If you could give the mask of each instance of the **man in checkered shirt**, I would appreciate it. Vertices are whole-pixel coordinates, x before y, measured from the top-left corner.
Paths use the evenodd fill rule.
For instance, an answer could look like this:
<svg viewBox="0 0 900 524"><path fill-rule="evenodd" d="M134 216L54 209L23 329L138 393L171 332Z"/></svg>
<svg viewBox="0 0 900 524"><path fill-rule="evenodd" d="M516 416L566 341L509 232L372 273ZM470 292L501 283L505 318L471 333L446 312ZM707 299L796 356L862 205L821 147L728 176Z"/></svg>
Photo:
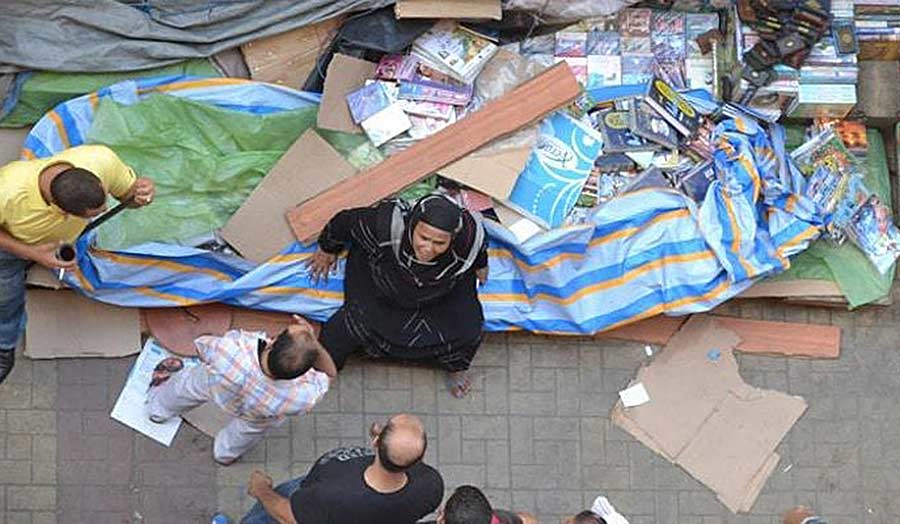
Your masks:
<svg viewBox="0 0 900 524"><path fill-rule="evenodd" d="M148 411L153 422L161 423L209 400L214 402L233 418L216 436L214 444L214 459L218 464L229 465L263 438L268 429L280 426L289 416L309 412L327 391L337 372L334 361L318 342L311 325L295 315L296 322L273 339L266 337L265 333L233 330L220 337L202 335L194 341L202 364L175 373L166 381L150 390L148 397Z"/></svg>

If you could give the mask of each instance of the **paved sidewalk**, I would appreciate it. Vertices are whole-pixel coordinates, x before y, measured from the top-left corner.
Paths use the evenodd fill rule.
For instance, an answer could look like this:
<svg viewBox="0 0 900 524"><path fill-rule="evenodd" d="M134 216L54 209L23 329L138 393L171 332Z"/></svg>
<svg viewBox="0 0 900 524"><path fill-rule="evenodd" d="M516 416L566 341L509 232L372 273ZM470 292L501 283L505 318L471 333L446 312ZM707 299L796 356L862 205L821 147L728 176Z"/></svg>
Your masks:
<svg viewBox="0 0 900 524"><path fill-rule="evenodd" d="M0 388L0 524L205 523L218 508L238 517L251 505L244 486L250 470L263 467L278 481L303 473L321 452L342 444L363 444L369 423L399 411L412 411L425 419L429 434L428 460L442 472L449 488L465 482L483 487L495 505L538 513L549 524L588 505L597 493L604 493L633 523L675 524L776 523L780 512L798 503L815 506L833 522L893 524L900 522L900 409L899 307L852 312L747 303L721 308L719 313L752 318L835 324L844 328L842 358L834 362L740 356L741 373L748 383L804 396L811 406L778 450L783 458L749 515L732 516L709 490L610 424L607 416L619 390L631 379L645 355L640 344L517 335L490 335L476 359L474 391L464 401L449 398L442 372L354 360L347 366L337 386L313 413L282 427L243 460L227 469L212 464L210 438L185 425L169 450L130 431L107 417L134 359L20 362L8 383Z"/></svg>

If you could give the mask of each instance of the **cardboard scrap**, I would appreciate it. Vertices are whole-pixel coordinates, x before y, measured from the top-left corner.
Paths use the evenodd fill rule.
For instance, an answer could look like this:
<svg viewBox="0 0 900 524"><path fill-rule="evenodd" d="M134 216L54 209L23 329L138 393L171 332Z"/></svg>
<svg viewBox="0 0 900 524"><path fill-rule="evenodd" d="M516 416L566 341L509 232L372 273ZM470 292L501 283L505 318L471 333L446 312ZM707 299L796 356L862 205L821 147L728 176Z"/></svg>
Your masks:
<svg viewBox="0 0 900 524"><path fill-rule="evenodd" d="M346 100L346 95L364 86L366 80L373 78L377 64L342 54L335 54L328 67L324 84L322 99L318 110L317 124L319 128L350 133L362 133L361 127L354 123L351 117Z"/></svg>
<svg viewBox="0 0 900 524"><path fill-rule="evenodd" d="M313 130L307 130L287 151L264 178L221 230L221 237L246 258L259 263L270 259L296 240L283 214L299 202L308 200L354 174L356 170L329 144Z"/></svg>
<svg viewBox="0 0 900 524"><path fill-rule="evenodd" d="M212 401L207 401L199 406L183 414L182 419L203 433L215 439L216 434L232 420L232 417Z"/></svg>
<svg viewBox="0 0 900 524"><path fill-rule="evenodd" d="M26 330L25 355L33 359L42 359L80 357L120 357L138 353L141 349L141 333L138 309L112 306L87 298L68 290L56 291L37 289L27 289L26 308L28 319Z"/></svg>
<svg viewBox="0 0 900 524"><path fill-rule="evenodd" d="M489 19L500 20L502 16L501 4L500 0L397 0L395 7L395 14L398 19L411 18L440 18L463 19Z"/></svg>
<svg viewBox="0 0 900 524"><path fill-rule="evenodd" d="M502 97L488 103L481 109L353 177L344 180L318 196L300 205L287 214L296 238L305 241L311 239L338 210L368 205L397 192L476 150L489 142L523 127L574 100L581 93L581 88L568 66L560 63ZM323 101L320 118L325 111Z"/></svg>
<svg viewBox="0 0 900 524"><path fill-rule="evenodd" d="M749 353L815 358L836 358L840 357L841 329L837 326L766 321L716 316L716 321L724 327L738 335L742 340L735 349L740 352Z"/></svg>
<svg viewBox="0 0 900 524"><path fill-rule="evenodd" d="M22 150L24 141L31 128L28 127L24 128L4 128L0 129L0 168L10 162L19 160Z"/></svg>
<svg viewBox="0 0 900 524"><path fill-rule="evenodd" d="M26 273L26 284L30 286L56 290L63 289L68 287L65 283L58 278L58 273L36 263L28 269Z"/></svg>
<svg viewBox="0 0 900 524"><path fill-rule="evenodd" d="M507 200L518 177L524 168L531 154L531 147L496 151L478 151L441 169L439 173L444 177L468 186L499 200Z"/></svg>
<svg viewBox="0 0 900 524"><path fill-rule="evenodd" d="M300 87L315 68L318 56L326 48L342 21L343 17L336 17L276 35L259 39L243 44L240 48L253 80L278 84L294 88Z"/></svg>
<svg viewBox="0 0 900 524"><path fill-rule="evenodd" d="M798 298L813 296L832 296L844 299L843 294L835 282L826 280L800 279L801 280L775 281L764 280L755 284L739 295L739 298L785 298L789 297Z"/></svg>
<svg viewBox="0 0 900 524"><path fill-rule="evenodd" d="M686 320L686 317L676 317L664 315L658 315L653 317L645 319L608 331L597 334L594 338L605 339L605 338L645 343L646 344L663 345L667 344L673 335L679 330Z"/></svg>
<svg viewBox="0 0 900 524"><path fill-rule="evenodd" d="M613 422L653 450L676 464L715 491L720 501L734 512L748 512L780 457L773 451L808 406L802 398L749 386L740 377L733 351L741 339L712 317L696 316L690 319L651 363L640 370L632 384L643 383L652 401L626 410L619 401L610 415Z"/></svg>
<svg viewBox="0 0 900 524"><path fill-rule="evenodd" d="M545 231L540 225L532 221L517 211L503 204L496 203L494 210L501 224L509 230L516 238L521 244L541 232Z"/></svg>

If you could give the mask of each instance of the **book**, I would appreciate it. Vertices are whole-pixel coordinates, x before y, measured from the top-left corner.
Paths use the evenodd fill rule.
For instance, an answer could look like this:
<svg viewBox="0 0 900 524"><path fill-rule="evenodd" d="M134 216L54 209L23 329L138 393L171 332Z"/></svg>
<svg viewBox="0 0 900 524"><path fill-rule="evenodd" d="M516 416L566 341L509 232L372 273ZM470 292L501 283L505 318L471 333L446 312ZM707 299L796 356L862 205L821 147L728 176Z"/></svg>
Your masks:
<svg viewBox="0 0 900 524"><path fill-rule="evenodd" d="M629 116L629 127L633 133L655 143L674 149L678 147L678 134L667 122L664 118L660 115L648 104L645 101L641 100L633 104Z"/></svg>
<svg viewBox="0 0 900 524"><path fill-rule="evenodd" d="M691 136L700 125L700 116L694 107L664 81L658 78L653 78L647 85L644 97L646 102L682 135Z"/></svg>
<svg viewBox="0 0 900 524"><path fill-rule="evenodd" d="M445 103L411 100L401 100L402 107L405 112L411 115L447 120L455 110L453 105Z"/></svg>
<svg viewBox="0 0 900 524"><path fill-rule="evenodd" d="M389 80L393 81L398 80L397 73L401 69L406 58L404 55L386 55L379 60L374 75L376 79Z"/></svg>
<svg viewBox="0 0 900 524"><path fill-rule="evenodd" d="M699 204L704 201L710 185L716 178L714 163L708 160L697 165L692 169L677 178L676 187L684 192L690 198Z"/></svg>
<svg viewBox="0 0 900 524"><path fill-rule="evenodd" d="M654 69L655 61L653 55L636 55L634 56L622 56L621 60L622 70L622 85L631 85L644 84L654 77Z"/></svg>
<svg viewBox="0 0 900 524"><path fill-rule="evenodd" d="M565 61L568 65L573 74L579 83L583 86L587 85L588 81L588 63L586 57L557 57L557 60Z"/></svg>
<svg viewBox="0 0 900 524"><path fill-rule="evenodd" d="M406 100L414 100L449 104L459 106L464 106L468 104L472 98L473 90L472 86L468 85L464 86L459 86L426 80L413 80L400 83L398 98Z"/></svg>
<svg viewBox="0 0 900 524"><path fill-rule="evenodd" d="M537 222L547 227L557 227L562 225L578 199L584 185L593 168L594 161L600 154L603 143L602 138L596 131L563 111L557 111L541 122L539 135L533 151L523 171L519 176L509 197L510 204Z"/></svg>
<svg viewBox="0 0 900 524"><path fill-rule="evenodd" d="M650 143L641 136L635 133L630 127L630 110L607 110L595 112L591 114L594 120L595 128L599 130L604 142L603 149L604 153L630 152L637 151L650 151L656 149L655 145Z"/></svg>
<svg viewBox="0 0 900 524"><path fill-rule="evenodd" d="M487 62L498 51L498 46L486 39L449 20L445 20L437 23L413 42L412 54L427 64L441 71L466 84L471 84Z"/></svg>
<svg viewBox="0 0 900 524"><path fill-rule="evenodd" d="M681 12L672 10L653 10L651 14L651 34L682 35L685 33L685 14Z"/></svg>
<svg viewBox="0 0 900 524"><path fill-rule="evenodd" d="M591 55L587 57L587 72L588 76L587 87L592 88L616 86L622 85L622 79L621 58L618 56L607 56Z"/></svg>
<svg viewBox="0 0 900 524"><path fill-rule="evenodd" d="M583 57L587 56L586 48L587 44L587 33L581 32L573 32L561 31L556 34L555 48L554 55L560 57Z"/></svg>
<svg viewBox="0 0 900 524"><path fill-rule="evenodd" d="M409 118L403 110L399 103L394 103L374 114L361 122L360 124L364 131L375 146L380 146L395 137L407 131L412 125Z"/></svg>
<svg viewBox="0 0 900 524"><path fill-rule="evenodd" d="M880 273L887 274L900 254L900 230L892 223L890 209L882 203L878 196L873 194L863 203L850 219L847 229L848 238L865 254Z"/></svg>
<svg viewBox="0 0 900 524"><path fill-rule="evenodd" d="M455 110L448 119L443 119L428 117L417 116L412 114L408 115L411 125L408 133L411 138L417 140L423 139L439 131L453 123L457 120Z"/></svg>
<svg viewBox="0 0 900 524"><path fill-rule="evenodd" d="M686 54L685 45L685 39L683 34L657 34L655 32L651 38L651 43L652 53L659 62L667 61L683 60Z"/></svg>
<svg viewBox="0 0 900 524"><path fill-rule="evenodd" d="M623 36L639 36L648 37L651 32L651 26L652 10L644 8L626 8L619 11L619 22L620 34Z"/></svg>
<svg viewBox="0 0 900 524"><path fill-rule="evenodd" d="M372 82L348 94L346 98L352 120L357 124L389 106L391 102L389 95L380 82Z"/></svg>
<svg viewBox="0 0 900 524"><path fill-rule="evenodd" d="M589 57L594 55L615 56L620 54L620 37L618 32L611 32L593 30L587 33L586 46L586 53Z"/></svg>
<svg viewBox="0 0 900 524"><path fill-rule="evenodd" d="M653 51L652 39L648 36L621 36L620 43L621 53L624 55L652 55Z"/></svg>

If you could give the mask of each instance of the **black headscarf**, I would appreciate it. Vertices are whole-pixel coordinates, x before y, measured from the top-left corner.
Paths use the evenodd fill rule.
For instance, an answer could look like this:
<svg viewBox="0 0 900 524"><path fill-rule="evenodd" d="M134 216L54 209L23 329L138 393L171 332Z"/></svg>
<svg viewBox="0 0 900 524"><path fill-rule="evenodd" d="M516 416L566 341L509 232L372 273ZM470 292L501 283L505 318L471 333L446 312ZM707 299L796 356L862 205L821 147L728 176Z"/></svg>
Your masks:
<svg viewBox="0 0 900 524"><path fill-rule="evenodd" d="M391 227L391 240L398 262L412 272L419 286L427 286L443 280L457 277L473 266L485 240L482 225L466 210L444 195L432 194L419 199L411 208L399 201L395 203ZM420 221L450 234L451 240L447 250L432 261L423 262L416 259L412 244L413 231Z"/></svg>

